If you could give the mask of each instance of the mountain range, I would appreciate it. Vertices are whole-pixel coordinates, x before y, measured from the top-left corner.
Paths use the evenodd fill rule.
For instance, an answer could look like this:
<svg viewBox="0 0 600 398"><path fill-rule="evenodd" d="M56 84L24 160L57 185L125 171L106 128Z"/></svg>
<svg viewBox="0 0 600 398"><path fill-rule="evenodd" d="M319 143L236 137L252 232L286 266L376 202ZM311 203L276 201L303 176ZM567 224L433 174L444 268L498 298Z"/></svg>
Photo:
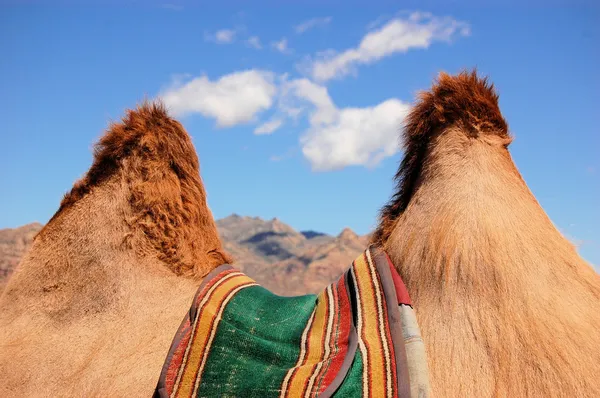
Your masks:
<svg viewBox="0 0 600 398"><path fill-rule="evenodd" d="M277 294L286 296L317 293L340 276L350 265L352 261L368 246L369 235L359 236L347 227L337 237L314 231L298 231L276 218L270 220L233 214L216 222L224 247L235 259L234 265L268 289ZM22 257L30 247L34 237L44 225L37 223L33 223L17 228L0 230L0 292Z"/></svg>

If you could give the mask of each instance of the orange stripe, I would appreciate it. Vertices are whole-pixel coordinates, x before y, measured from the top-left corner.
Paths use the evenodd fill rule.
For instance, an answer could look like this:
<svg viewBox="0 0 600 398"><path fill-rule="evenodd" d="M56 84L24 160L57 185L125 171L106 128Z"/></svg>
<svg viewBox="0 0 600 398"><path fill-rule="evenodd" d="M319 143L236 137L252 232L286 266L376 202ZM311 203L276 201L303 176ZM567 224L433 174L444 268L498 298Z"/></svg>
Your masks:
<svg viewBox="0 0 600 398"><path fill-rule="evenodd" d="M193 304L188 317L184 325L181 325L175 337L182 336L176 348L165 377L166 388L170 397L173 393L174 389L176 389L185 365L185 358L189 351L188 344L193 335L193 330L197 316L197 309L196 305L203 299L207 292L215 285L226 279L227 275L232 273L239 272L233 269L227 269L219 273L213 277L203 286L202 290L195 295ZM193 315L191 312L194 308Z"/></svg>
<svg viewBox="0 0 600 398"><path fill-rule="evenodd" d="M285 396L290 398L294 397L302 397L308 382L317 364L322 361L324 352L324 343L328 320L327 314L329 310L329 300L325 291L319 294L318 301L313 322L306 341L306 355L302 364L295 371L289 381Z"/></svg>
<svg viewBox="0 0 600 398"><path fill-rule="evenodd" d="M383 316L378 305L376 293L373 283L378 283L377 278L373 281L366 255L362 255L354 263L353 268L357 290L359 291L361 303L360 308L362 323L361 332L359 337L363 342L364 350L368 351L367 358L363 358L363 381L367 381L369 391L367 396L374 397L384 397L388 391L387 384L387 374L389 370L389 358L385 359L385 349L383 348L380 324Z"/></svg>
<svg viewBox="0 0 600 398"><path fill-rule="evenodd" d="M257 286L258 284L254 282L241 285L235 288L227 295L220 308L215 321L216 325L211 329L211 333L206 347L203 354L199 369L196 376L195 384L192 396L196 397L205 365L217 330L217 326L221 319L226 306L229 302L235 295L238 292L244 288L251 286Z"/></svg>
<svg viewBox="0 0 600 398"><path fill-rule="evenodd" d="M191 329L191 334L187 344L186 348L173 390L170 396L174 397L179 387L182 376L189 365L187 360L192 346L196 337L197 328L197 324L199 320L199 313L205 304L212 296L217 287L233 276L238 276L243 274L238 271L232 270L232 272L227 272L216 277L206 286L196 300L197 308L200 308L195 315Z"/></svg>
<svg viewBox="0 0 600 398"><path fill-rule="evenodd" d="M355 273L355 263L353 263L350 272L352 279L355 292L355 296L357 309L357 314L356 325L358 337L358 347L361 353L363 365L362 389L364 398L368 398L370 393L368 373L369 361L369 352L363 338L363 323L362 298L361 293L357 285L357 279Z"/></svg>
<svg viewBox="0 0 600 398"><path fill-rule="evenodd" d="M341 348L339 343L346 344L348 335L344 333L346 329L343 322L344 318L343 312L346 311L346 315L350 317L349 308L340 304L340 286L345 291L344 280L343 276L334 287L332 285L331 290L333 301L333 323L331 333L330 346L331 358L323 368L318 377L317 387L315 393L317 395L323 392L329 385L337 373L346 355L338 355L341 349L347 350L347 346Z"/></svg>
<svg viewBox="0 0 600 398"><path fill-rule="evenodd" d="M309 379L308 385L304 394L304 397L310 397L314 388L316 378L320 374L325 363L325 361L328 365L331 360L331 340L334 323L334 319L335 311L333 294L331 284L325 289L324 298L328 301L327 310L325 313L325 327L322 342L323 354L321 355L321 359L316 365Z"/></svg>
<svg viewBox="0 0 600 398"><path fill-rule="evenodd" d="M177 390L175 394L177 396L189 397L192 393L195 385L196 378L201 362L211 331L218 327L218 322L213 322L219 312L230 292L239 287L247 284L251 286L255 284L254 280L240 273L229 278L229 279L215 287L210 298L210 302L207 307L203 302L200 306L201 310L196 320L195 331L195 335L192 342L190 342L190 351L186 360L186 366L184 370Z"/></svg>
<svg viewBox="0 0 600 398"><path fill-rule="evenodd" d="M396 395L397 391L395 366L393 346L390 333L387 315L387 304L381 283L379 279L379 275L376 271L376 267L371 254L371 250L366 250L366 256L368 261L372 284L375 290L378 310L378 321L379 333L384 350L385 369L387 393L387 397L392 397Z"/></svg>
<svg viewBox="0 0 600 398"><path fill-rule="evenodd" d="M337 289L330 285L327 289L330 302L330 312L329 316L331 325L327 327L331 329L327 331L328 336L325 347L326 351L325 356L327 361L317 374L314 375L316 388L315 393L319 395L322 381L330 367L332 362L335 358L338 351L339 350L337 340L339 336L337 332L339 328L338 315L339 306L338 304Z"/></svg>
<svg viewBox="0 0 600 398"><path fill-rule="evenodd" d="M308 337L309 332L312 326L316 310L316 307L311 314L301 337L300 345L301 349L295 366L289 369L284 379L280 393L280 398L285 398L288 391L289 382L304 361L306 354L306 344Z"/></svg>

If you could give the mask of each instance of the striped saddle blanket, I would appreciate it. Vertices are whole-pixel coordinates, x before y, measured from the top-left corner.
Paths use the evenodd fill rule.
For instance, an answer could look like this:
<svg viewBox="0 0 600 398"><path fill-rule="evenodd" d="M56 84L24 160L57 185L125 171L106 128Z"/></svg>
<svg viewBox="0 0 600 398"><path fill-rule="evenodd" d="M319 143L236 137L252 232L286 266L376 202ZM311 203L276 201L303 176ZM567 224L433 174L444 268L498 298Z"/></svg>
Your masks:
<svg viewBox="0 0 600 398"><path fill-rule="evenodd" d="M424 347L406 288L385 252L376 247L370 247L355 260L345 274L318 295L283 297L272 293L241 272L228 265L221 265L205 278L196 295L190 310L184 319L175 337L162 370L154 397L423 397L427 397L429 393Z"/></svg>

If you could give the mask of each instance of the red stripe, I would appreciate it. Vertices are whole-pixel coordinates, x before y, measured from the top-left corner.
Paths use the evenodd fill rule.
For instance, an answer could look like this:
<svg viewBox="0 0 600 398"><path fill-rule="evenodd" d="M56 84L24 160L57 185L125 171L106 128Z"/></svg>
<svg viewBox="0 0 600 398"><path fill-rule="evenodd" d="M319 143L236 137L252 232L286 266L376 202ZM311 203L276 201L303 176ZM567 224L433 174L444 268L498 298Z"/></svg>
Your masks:
<svg viewBox="0 0 600 398"><path fill-rule="evenodd" d="M202 291L196 301L196 305L199 305L204 296L208 298L206 304L210 303L211 297L219 290L219 286L211 292L207 297L206 294L208 291L208 284ZM222 279L231 272L240 272L236 270L228 270L221 273L214 278L214 281L211 281L210 286L212 286ZM201 315L203 310L205 310L206 306L200 308L198 307L194 317L194 321ZM190 361L188 359L183 365L183 372L182 377L186 373L186 369L190 366ZM210 319L210 325L209 329L212 329L216 316L215 312ZM198 335L194 333L194 338L186 346L193 346ZM195 370L194 377L194 381L197 377L198 369ZM196 324L195 330L198 328L199 324ZM219 307L222 303L216 303ZM236 276L231 277L235 278Z"/></svg>
<svg viewBox="0 0 600 398"><path fill-rule="evenodd" d="M208 291L213 285L226 276L231 273L237 272L241 272L239 270L235 269L228 269L221 272L214 277L210 282L206 284L198 296L197 296L195 301L196 311L195 315L197 315L198 308L197 308L201 301L204 297ZM195 316L194 316L194 320L195 320Z"/></svg>
<svg viewBox="0 0 600 398"><path fill-rule="evenodd" d="M297 372L301 367L305 365L308 359L309 353L310 341L314 325L314 318L313 321L309 328L307 332L307 338L304 345L305 351L305 355L301 362L298 366L294 368L289 378L287 386L285 395L286 397L290 395L292 391L291 392L290 386ZM316 312L316 305L314 310ZM306 383L305 385L304 387L306 387Z"/></svg>
<svg viewBox="0 0 600 398"><path fill-rule="evenodd" d="M397 381L397 376L396 359L393 341L392 342L391 332L389 324L388 315L387 304L385 296L383 293L383 287L380 280L380 275L376 272L377 281L376 281L379 285L381 293L383 313L384 328L386 335L388 344L388 348L390 357L390 364L392 372L392 396L396 397L398 388Z"/></svg>
<svg viewBox="0 0 600 398"><path fill-rule="evenodd" d="M323 378L338 354L338 347L337 342L339 338L339 324L338 320L339 314L339 307L338 309L339 302L337 288L331 288L333 307L333 319L329 344L329 357L325 359L328 361L323 365L315 380L314 388L316 388L316 393L320 394L325 387L321 388Z"/></svg>
<svg viewBox="0 0 600 398"><path fill-rule="evenodd" d="M228 269L214 276L203 288L196 296L193 304L196 308L195 313L188 313L188 318L185 322L181 332L183 336L178 345L169 365L165 379L165 386L169 395L171 395L173 391L181 366L187 348L189 343L192 332L192 326L198 315L198 311L197 307L202 299L210 288L221 279L228 274L237 271L233 269Z"/></svg>
<svg viewBox="0 0 600 398"><path fill-rule="evenodd" d="M320 393L326 389L336 377L341 368L348 351L350 333L352 321L350 300L348 294L347 288L344 277L342 277L337 284L338 306L340 313L339 331L335 343L338 350L337 354L332 359L329 367L323 377L322 386L319 392Z"/></svg>
<svg viewBox="0 0 600 398"><path fill-rule="evenodd" d="M242 286L248 286L253 284L256 282L245 282L240 284L232 286L228 292L224 295L221 301L213 304L216 311L212 315L210 319L210 325L208 330L212 330L215 326L215 322L218 313L221 307L225 302L230 293L236 289ZM205 345L204 352L206 353L207 350L210 351L210 347L207 347L207 343L210 338L210 333L207 334L206 339L203 343ZM199 376L200 366L198 366L194 373L193 381L196 381ZM218 290L222 287L219 287L212 292L211 291L211 296ZM194 393L194 387L190 391L190 398ZM189 362L187 361L186 368ZM199 323L195 326L198 327ZM193 340L191 344L194 344ZM185 367L184 370L185 373Z"/></svg>
<svg viewBox="0 0 600 398"><path fill-rule="evenodd" d="M165 379L165 384L168 394L171 395L179 372L186 349L188 343L191 335L191 323L189 317L185 323L182 332L183 336L178 345L169 365Z"/></svg>
<svg viewBox="0 0 600 398"><path fill-rule="evenodd" d="M395 268L388 255L384 251L383 255L384 254L390 268L397 296L398 304L403 304L407 305L412 306L412 302L407 289L403 281Z"/></svg>
<svg viewBox="0 0 600 398"><path fill-rule="evenodd" d="M358 267L356 263L353 263L355 279L354 283L360 297L360 309L362 321L362 333L359 337L365 346L367 357L362 366L368 366L367 370L367 381L369 393L369 396L371 396L370 392L373 390L373 382L371 376L372 367L371 367L373 350L370 345L368 340L365 335L366 329L365 320L367 317L364 311L364 291L361 291L359 283L357 279L358 272L356 270ZM365 251L362 255L364 259L365 266L369 268L369 260ZM372 279L370 276L370 269L369 272L369 279L374 295L376 290L372 284ZM381 337L378 332L378 336L380 341L380 345L383 346L383 342L381 342ZM384 356L384 352L379 352L378 355ZM376 298L375 300L375 306L376 304Z"/></svg>
<svg viewBox="0 0 600 398"><path fill-rule="evenodd" d="M325 352L324 348L324 344L327 334L327 329L330 309L329 306L329 298L325 290L322 295L322 297L326 303L325 309L326 309L324 316L325 321L323 325L324 331L321 340L321 346L322 352L321 361L328 359L324 357ZM310 384L310 379L314 373L319 362L317 362L311 366L311 370L308 377L305 381L301 395L304 397L307 392L308 385ZM313 387L314 390L314 384Z"/></svg>

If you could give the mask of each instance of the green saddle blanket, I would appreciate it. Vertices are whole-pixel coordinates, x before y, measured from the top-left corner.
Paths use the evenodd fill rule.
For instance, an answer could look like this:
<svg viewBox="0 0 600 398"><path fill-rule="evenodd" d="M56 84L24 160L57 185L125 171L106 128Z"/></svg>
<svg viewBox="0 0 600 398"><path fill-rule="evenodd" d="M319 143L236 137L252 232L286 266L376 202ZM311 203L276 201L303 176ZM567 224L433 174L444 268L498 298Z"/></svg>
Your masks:
<svg viewBox="0 0 600 398"><path fill-rule="evenodd" d="M407 336L403 332L401 307L411 305L406 289L385 252L373 246L359 256L343 276L318 295L287 297L275 295L244 274L229 265L222 265L209 274L199 288L190 310L178 330L163 367L154 397L410 397L410 382L405 343Z"/></svg>

